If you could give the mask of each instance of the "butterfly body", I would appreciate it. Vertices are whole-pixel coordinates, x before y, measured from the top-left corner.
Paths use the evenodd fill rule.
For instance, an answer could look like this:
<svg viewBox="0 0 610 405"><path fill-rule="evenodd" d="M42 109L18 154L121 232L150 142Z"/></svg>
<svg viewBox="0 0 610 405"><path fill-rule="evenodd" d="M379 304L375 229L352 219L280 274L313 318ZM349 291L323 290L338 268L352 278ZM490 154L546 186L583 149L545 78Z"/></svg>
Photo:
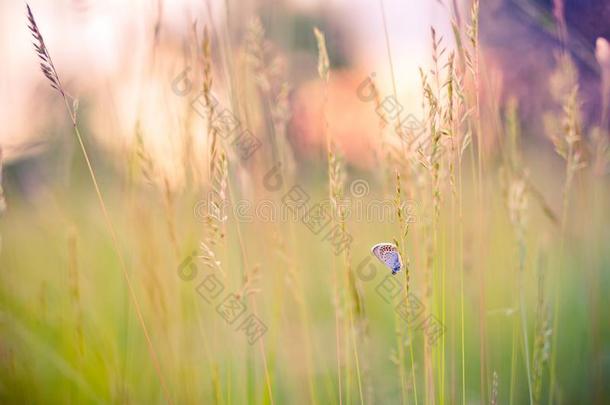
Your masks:
<svg viewBox="0 0 610 405"><path fill-rule="evenodd" d="M393 276L401 270L403 265L402 260L397 248L394 244L390 243L378 243L372 247L371 252L375 256L391 270Z"/></svg>

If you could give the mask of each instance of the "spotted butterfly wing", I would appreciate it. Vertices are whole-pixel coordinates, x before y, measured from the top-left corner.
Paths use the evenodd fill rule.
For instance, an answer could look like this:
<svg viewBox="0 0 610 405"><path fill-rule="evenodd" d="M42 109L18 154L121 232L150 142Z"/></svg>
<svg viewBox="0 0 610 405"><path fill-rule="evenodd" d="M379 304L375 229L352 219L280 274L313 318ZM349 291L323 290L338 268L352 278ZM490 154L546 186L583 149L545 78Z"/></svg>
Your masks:
<svg viewBox="0 0 610 405"><path fill-rule="evenodd" d="M373 246L371 252L383 263L392 270L392 275L394 275L400 271L402 267L402 260L397 248L394 244L388 243L380 243Z"/></svg>

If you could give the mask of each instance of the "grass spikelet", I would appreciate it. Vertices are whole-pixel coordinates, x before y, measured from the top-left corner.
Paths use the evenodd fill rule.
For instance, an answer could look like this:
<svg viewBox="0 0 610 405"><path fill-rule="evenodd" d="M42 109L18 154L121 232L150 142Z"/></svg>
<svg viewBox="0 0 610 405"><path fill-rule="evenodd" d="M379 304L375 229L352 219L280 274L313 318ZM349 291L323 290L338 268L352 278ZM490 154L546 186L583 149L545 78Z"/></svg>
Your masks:
<svg viewBox="0 0 610 405"><path fill-rule="evenodd" d="M291 88L286 79L288 67L286 59L273 43L265 38L266 32L259 17L253 17L247 26L244 46L247 64L260 93L259 108L264 119L265 132L268 136L274 166L281 163L284 174L291 171L294 164L294 160L290 146L286 139L286 127L291 115L289 99Z"/></svg>
<svg viewBox="0 0 610 405"><path fill-rule="evenodd" d="M213 164L213 171L211 175L210 185L211 189L208 195L208 214L204 217L204 222L207 227L206 232L205 241L211 246L217 245L225 236L223 228L227 218L224 211L227 200L228 176L228 161L223 150Z"/></svg>
<svg viewBox="0 0 610 405"><path fill-rule="evenodd" d="M215 245L224 237L223 226L225 219L223 211L226 198L226 194L228 174L228 165L225 152L219 141L219 127L211 124L216 121L217 114L215 101L213 100L212 91L213 81L211 57L211 41L209 32L207 27L204 27L202 43L203 93L208 126L207 136L209 148L208 150L209 168L209 179L211 190L209 194L208 205L208 213L203 220L206 226L203 246L210 248Z"/></svg>
<svg viewBox="0 0 610 405"><path fill-rule="evenodd" d="M260 271L260 266L255 266L254 268L244 274L242 286L240 288L236 293L236 297L239 299L244 299L252 295L260 292L262 290L255 285L260 281L261 276Z"/></svg>
<svg viewBox="0 0 610 405"><path fill-rule="evenodd" d="M219 272L224 275L222 268L221 261L217 260L216 255L210 246L204 242L200 242L200 253L198 256L206 266L210 268Z"/></svg>
<svg viewBox="0 0 610 405"><path fill-rule="evenodd" d="M325 36L318 28L314 28L314 35L317 43L318 51L318 74L320 78L324 83L323 90L322 113L324 136L326 140L326 149L328 157L329 169L329 177L333 171L332 167L333 165L331 157L331 153L333 153L333 147L331 144L331 139L328 133L328 123L326 115L326 110L328 99L328 92L329 70L330 65L326 47ZM332 191L331 193L331 200L332 198ZM332 189L332 183L331 185L331 191Z"/></svg>
<svg viewBox="0 0 610 405"><path fill-rule="evenodd" d="M208 142L209 148L208 152L209 164L209 176L212 179L217 171L219 142L219 130L218 126L212 124L216 119L217 114L215 100L214 102L212 92L213 80L211 58L211 39L207 27L204 27L202 44L203 86L203 93L208 126Z"/></svg>
<svg viewBox="0 0 610 405"><path fill-rule="evenodd" d="M466 65L470 71L473 79L474 89L473 88L475 113L474 120L474 127L476 128L477 144L477 158L478 184L480 187L482 183L483 165L482 167L483 151L482 131L481 120L481 108L480 95L481 91L480 58L479 23L479 0L474 0L472 4L470 16L470 22L467 27L467 36L469 40L471 48L471 52L465 52ZM479 198L481 197L479 192Z"/></svg>
<svg viewBox="0 0 610 405"><path fill-rule="evenodd" d="M328 162L329 184L329 196L334 210L338 219L342 219L343 212L341 208L341 203L343 198L345 179L341 157L336 154L336 145L331 140L330 148L328 151Z"/></svg>
<svg viewBox="0 0 610 405"><path fill-rule="evenodd" d="M253 73L257 84L263 93L268 93L272 86L266 73L271 45L265 38L265 29L259 17L255 15L249 22L246 28L245 45L247 60L250 68Z"/></svg>
<svg viewBox="0 0 610 405"><path fill-rule="evenodd" d="M551 88L557 101L561 102L563 113L559 126L555 125L553 119L548 117L545 123L558 155L565 159L565 178L562 193L561 236L561 251L562 259L559 263L558 280L561 280L563 263L566 256L564 249L567 229L570 197L573 181L577 172L586 167L583 150L580 104L579 100L577 71L573 62L567 54L561 54L558 59L558 69L551 78ZM552 349L550 363L549 404L553 401L556 389L557 351L559 312L561 289L561 281L556 283L552 327Z"/></svg>
<svg viewBox="0 0 610 405"><path fill-rule="evenodd" d="M553 143L556 152L566 163L564 187L563 191L562 226L566 225L570 191L575 174L586 166L584 148L582 137L581 117L577 71L574 63L568 55L561 53L558 57L558 66L550 79L551 92L554 98L561 106L563 112L560 121L549 115L545 115L545 125L547 133Z"/></svg>
<svg viewBox="0 0 610 405"><path fill-rule="evenodd" d="M140 172L144 179L148 184L153 185L154 183L154 165L153 160L144 144L143 136L141 126L139 120L135 127L135 154Z"/></svg>
<svg viewBox="0 0 610 405"><path fill-rule="evenodd" d="M321 79L328 83L329 80L330 64L327 50L325 37L323 33L316 27L314 27L314 33L316 40L318 48L318 73Z"/></svg>
<svg viewBox="0 0 610 405"><path fill-rule="evenodd" d="M53 88L59 92L63 96L65 96L60 80L45 43L37 25L34 17L29 5L26 3L27 16L29 24L28 27L35 41L33 44L40 61L40 66L41 70L50 83Z"/></svg>

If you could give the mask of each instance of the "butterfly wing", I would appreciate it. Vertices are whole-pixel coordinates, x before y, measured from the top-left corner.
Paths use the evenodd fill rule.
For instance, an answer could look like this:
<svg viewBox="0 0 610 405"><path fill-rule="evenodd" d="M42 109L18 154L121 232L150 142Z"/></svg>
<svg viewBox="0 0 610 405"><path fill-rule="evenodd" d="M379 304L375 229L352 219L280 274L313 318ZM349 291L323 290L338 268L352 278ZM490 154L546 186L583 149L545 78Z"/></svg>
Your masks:
<svg viewBox="0 0 610 405"><path fill-rule="evenodd" d="M399 253L397 248L394 244L388 243L380 243L375 245L372 249L372 253L383 263L392 270L392 274L395 274L401 270L402 266L402 261Z"/></svg>
<svg viewBox="0 0 610 405"><path fill-rule="evenodd" d="M392 264L388 266L392 269L392 273L393 275L399 272L402 268L402 263L400 255L397 251L389 253L389 256L388 261Z"/></svg>

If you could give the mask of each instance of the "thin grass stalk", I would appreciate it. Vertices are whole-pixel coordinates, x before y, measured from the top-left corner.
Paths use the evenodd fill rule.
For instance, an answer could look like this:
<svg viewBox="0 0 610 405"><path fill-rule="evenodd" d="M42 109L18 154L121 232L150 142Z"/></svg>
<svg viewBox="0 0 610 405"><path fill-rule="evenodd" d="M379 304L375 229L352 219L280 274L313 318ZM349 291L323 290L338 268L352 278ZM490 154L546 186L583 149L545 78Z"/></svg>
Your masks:
<svg viewBox="0 0 610 405"><path fill-rule="evenodd" d="M318 74L324 83L323 89L322 114L324 136L326 143L326 148L328 159L329 194L332 199L332 194L333 186L332 182L334 153L331 147L331 140L328 131L328 123L326 115L326 106L328 102L328 85L330 68L330 64L324 35L318 28L314 28L314 33L318 48ZM340 312L341 302L339 294L339 279L336 269L333 273L334 296L333 300L335 308L335 330L336 344L337 370L339 389L339 403L343 404L341 363L340 328ZM347 382L346 393L348 396L347 401L349 404L349 378ZM335 260L333 257L333 267L335 267Z"/></svg>
<svg viewBox="0 0 610 405"><path fill-rule="evenodd" d="M457 229L455 219L457 215L456 208L456 199L457 195L455 173L455 167L457 160L457 131L455 119L456 115L455 108L455 94L454 87L455 73L454 69L455 53L451 51L446 65L447 75L444 86L446 89L446 106L443 116L447 130L447 135L449 139L450 149L447 158L449 169L449 181L451 200L451 227L450 231L451 243L451 268L457 269L456 253L457 245L456 240L458 236L456 235ZM451 358L451 400L456 403L455 392L455 357L452 351ZM445 286L446 274L446 267L443 268L442 305L443 310L442 319L442 323L445 324L447 320L445 312L446 304L446 290ZM452 320L451 336L452 341L450 346L455 347L455 324ZM443 346L442 350L443 359L445 359L445 335L443 335ZM451 289L451 301L455 301L455 289ZM452 307L450 317L455 320L455 307ZM441 389L444 396L444 382Z"/></svg>
<svg viewBox="0 0 610 405"><path fill-rule="evenodd" d="M553 330L552 345L552 351L550 365L550 375L549 404L552 404L555 392L556 375L558 327L560 310L561 282L564 275L562 270L566 256L565 251L565 245L569 206L572 183L576 172L584 167L584 165L579 149L581 139L579 119L578 85L576 83L566 98L564 106L564 137L563 144L557 139L555 139L556 151L566 160L565 181L562 194L561 235L560 250L562 258L559 269L556 282L554 310L552 332Z"/></svg>
<svg viewBox="0 0 610 405"><path fill-rule="evenodd" d="M388 32L388 24L387 24L385 8L383 0L379 0L380 9L384 31L384 37L390 72L392 85L392 93L395 100L398 104L398 95L395 76L394 66L392 56L389 33ZM405 159L408 151L407 146L406 134L403 132L400 120L400 116L397 114L395 122L395 130L401 142L402 152Z"/></svg>
<svg viewBox="0 0 610 405"><path fill-rule="evenodd" d="M513 328L511 348L511 373L509 393L509 405L513 405L514 403L516 386L517 376L517 348L519 339L518 332L519 327L517 322L513 320Z"/></svg>
<svg viewBox="0 0 610 405"><path fill-rule="evenodd" d="M478 171L479 187L482 187L482 175L483 171L482 162L482 152L483 148L482 135L483 137L481 122L481 110L480 93L481 89L480 64L479 28L479 0L474 0L472 4L471 15L470 33L469 34L473 51L473 67L472 65L474 83L476 120L477 136L477 149L478 157L477 161L478 167Z"/></svg>
<svg viewBox="0 0 610 405"><path fill-rule="evenodd" d="M549 325L548 313L545 295L545 270L539 259L538 270L538 295L536 313L536 328L533 357L533 403L537 405L541 403L543 376L544 369L549 357L551 331Z"/></svg>
<svg viewBox="0 0 610 405"><path fill-rule="evenodd" d="M343 252L344 279L343 281L345 290L343 304L344 307L347 311L346 327L345 328L346 348L351 345L354 352L354 359L356 370L357 383L361 404L364 400L362 385L362 378L360 370L360 363L355 336L356 332L354 322L354 308L360 321L363 319L363 301L359 290L355 283L355 279L351 271L350 260L350 249L348 245ZM343 239L347 233L345 221L345 212L342 206L345 174L342 163L336 154L336 148L332 140L328 151L329 179L329 192L332 209L332 217L336 227L340 228L341 236ZM351 404L351 391L350 387L351 379L348 377L346 389L346 401ZM348 366L348 371L352 368Z"/></svg>
<svg viewBox="0 0 610 405"><path fill-rule="evenodd" d="M528 391L530 404L533 404L532 379L531 373L530 358L529 342L527 324L526 304L525 295L525 285L524 281L525 273L525 262L526 250L525 241L519 239L518 243L519 257L518 263L519 285L519 303L521 322L521 327L523 336L524 352L524 356L526 371L528 386Z"/></svg>
<svg viewBox="0 0 610 405"><path fill-rule="evenodd" d="M379 4L383 27L384 29L384 36L387 56L390 70L392 86L392 92L395 100L398 102L398 96L392 55L384 2L383 0L379 0ZM402 402L406 404L407 398L407 391L404 367L404 351L402 348L403 343L400 337L401 332L398 329L399 321L398 317L395 316L397 330L399 373L402 398ZM404 134L402 132L398 116L396 119L395 127L398 132L403 151L403 159L407 159L407 152ZM414 394L416 398L416 389L414 384Z"/></svg>
<svg viewBox="0 0 610 405"><path fill-rule="evenodd" d="M464 306L465 302L464 285L464 231L462 166L463 156L470 143L469 131L463 136L459 134L461 126L464 122L468 122L468 113L464 111L465 96L463 93L458 70L456 69L453 77L451 89L455 91L456 109L456 116L454 124L454 130L452 136L459 136L456 142L455 153L455 159L457 167L456 192L457 212L457 219L458 225L457 233L458 237L457 246L457 258L459 278L460 314L460 349L461 371L461 392L462 404L466 405L466 353L465 330L465 311ZM461 34L459 30L454 30L454 33L459 54L463 56L465 51L461 45L462 43L460 39Z"/></svg>
<svg viewBox="0 0 610 405"><path fill-rule="evenodd" d="M291 167L294 163L290 148L286 138L286 126L289 119L289 94L290 88L286 80L283 66L283 60L272 52L272 45L265 37L265 30L258 16L252 20L247 29L245 45L249 66L253 73L261 94L261 102L264 115L266 119L266 131L269 135L271 149L272 167L278 169L278 175L282 178L281 185L281 195L286 195L288 191L287 186ZM305 338L306 367L308 371L308 386L311 404L318 402L315 384L313 379L314 371L312 360L314 349L311 341L310 320L304 290L303 272L298 269L298 260L291 260L287 265L289 274L295 282L292 289L301 320ZM290 252L294 257L298 256L298 247L294 228L294 224L291 220L288 225L288 231L290 243Z"/></svg>
<svg viewBox="0 0 610 405"><path fill-rule="evenodd" d="M442 280L439 280L439 262L436 258L440 256L439 247L439 235L441 203L440 180L440 173L442 153L441 138L442 131L440 127L441 106L436 94L440 94L440 90L433 89L423 71L420 68L425 105L427 109L427 125L432 144L430 146L429 151L419 147L420 161L427 171L430 180L431 192L430 198L432 202L433 210L431 223L426 226L426 284L425 304L432 304L436 310L440 305L438 301L438 289L433 287L440 285L442 294ZM434 364L435 356L439 348L430 346L428 339L424 339L424 354L426 382L427 402L436 401L436 380L434 376ZM437 53L436 49L439 45L433 34L433 52ZM441 365L437 363L437 378L441 376ZM442 356L436 356L436 359L442 362Z"/></svg>
<svg viewBox="0 0 610 405"><path fill-rule="evenodd" d="M83 313L79 278L78 257L78 242L76 229L70 228L67 240L68 261L67 265L68 285L68 291L72 312L71 323L70 327L74 329L72 337L76 343L70 346L75 347L76 353L75 369L82 373L83 368L84 350L83 319ZM78 402L78 398L73 390L70 391L71 401ZM121 387L122 391L126 392L125 387ZM122 375L125 375L124 369Z"/></svg>
<svg viewBox="0 0 610 405"><path fill-rule="evenodd" d="M509 103L507 114L507 142L504 149L504 173L506 177L507 189L506 194L508 215L513 228L517 251L517 285L518 303L524 352L524 360L528 385L529 404L533 404L532 375L532 369L530 363L530 357L529 340L525 293L525 264L527 252L526 235L526 214L528 206L528 183L523 177L525 170L521 169L522 164L518 147L519 130L517 108L515 101Z"/></svg>
<svg viewBox="0 0 610 405"><path fill-rule="evenodd" d="M498 379L498 375L496 371L494 370L492 378L492 388L490 402L491 405L497 405L498 403L498 384L499 386Z"/></svg>
<svg viewBox="0 0 610 405"><path fill-rule="evenodd" d="M141 307L135 292L135 288L127 270L126 264L118 242L118 236L111 220L86 148L81 134L78 127L75 107L68 102L68 97L62 85L58 74L37 25L30 7L26 3L27 15L30 24L29 28L35 40L34 46L41 61L41 69L51 84L51 86L59 92L63 100L70 119L82 153L87 165L88 171L92 181L100 207L110 234L115 252L119 260L121 271L127 285L131 301L134 306L139 323L147 343L147 347L163 392L166 402L172 403L170 394L161 370L160 362L144 319Z"/></svg>
<svg viewBox="0 0 610 405"><path fill-rule="evenodd" d="M73 307L76 327L75 328L75 334L77 343L76 347L80 357L84 354L84 349L81 298L78 262L78 241L76 231L71 228L68 238L68 277L70 301Z"/></svg>
<svg viewBox="0 0 610 405"><path fill-rule="evenodd" d="M481 236L483 224L484 191L483 166L483 136L481 114L481 103L480 99L481 87L480 60L479 21L479 0L474 0L471 9L471 20L468 29L468 35L472 51L472 57L467 56L467 61L473 77L475 110L474 125L476 129L477 141L477 177L474 183L477 187L477 198L478 210L477 223L479 231L477 235ZM487 393L486 391L487 383L486 337L485 306L485 275L483 269L479 267L479 307L480 363L480 394L483 402L487 402Z"/></svg>
<svg viewBox="0 0 610 405"><path fill-rule="evenodd" d="M400 174L396 169L396 191L394 203L396 207L399 226L399 233L400 243L397 243L401 255L404 259L404 285L405 299L408 299L410 291L410 265L409 258L406 253L405 243L405 239L408 235L410 224L405 217L404 208L404 203L401 196L402 192ZM411 369L411 373L414 395L414 403L418 405L417 382L415 370L415 360L413 347L414 345L412 329L407 322L406 328L408 339ZM402 379L406 379L404 367L404 341L402 338L403 333L399 326L401 322L399 318L395 316L395 321L397 325L398 351L399 371ZM406 393L404 395L406 399Z"/></svg>

